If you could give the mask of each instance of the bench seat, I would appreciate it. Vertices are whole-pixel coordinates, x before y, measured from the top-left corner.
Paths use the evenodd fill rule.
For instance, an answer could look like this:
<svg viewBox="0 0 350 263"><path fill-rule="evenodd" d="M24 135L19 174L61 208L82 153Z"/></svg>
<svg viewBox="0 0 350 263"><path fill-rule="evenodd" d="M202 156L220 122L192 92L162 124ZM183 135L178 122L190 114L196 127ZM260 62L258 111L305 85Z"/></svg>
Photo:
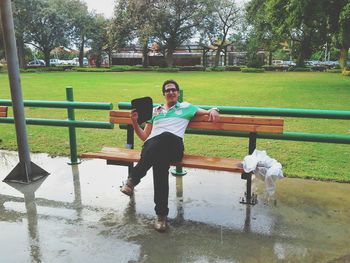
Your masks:
<svg viewBox="0 0 350 263"><path fill-rule="evenodd" d="M8 107L2 106L0 106L0 117L7 117L8 109Z"/></svg>
<svg viewBox="0 0 350 263"><path fill-rule="evenodd" d="M234 159L230 158L226 158L210 157L190 155L184 155L184 156L181 162L173 164L185 167L194 168L223 171L242 173L244 172L242 166L241 160ZM138 162L140 158L140 151L131 149L117 148L104 147L101 151L95 152L90 152L82 154L82 157L87 158L92 158L103 159L111 161L128 162Z"/></svg>

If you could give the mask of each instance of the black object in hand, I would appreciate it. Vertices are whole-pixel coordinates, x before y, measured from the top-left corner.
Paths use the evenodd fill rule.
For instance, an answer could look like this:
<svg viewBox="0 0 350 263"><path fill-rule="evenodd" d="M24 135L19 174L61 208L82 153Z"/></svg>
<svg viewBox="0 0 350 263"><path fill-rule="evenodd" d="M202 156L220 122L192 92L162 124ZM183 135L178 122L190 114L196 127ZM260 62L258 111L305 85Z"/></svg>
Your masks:
<svg viewBox="0 0 350 263"><path fill-rule="evenodd" d="M135 109L138 114L138 124L141 124L148 120L152 119L153 102L151 97L144 97L142 98L138 98L131 101L132 109Z"/></svg>

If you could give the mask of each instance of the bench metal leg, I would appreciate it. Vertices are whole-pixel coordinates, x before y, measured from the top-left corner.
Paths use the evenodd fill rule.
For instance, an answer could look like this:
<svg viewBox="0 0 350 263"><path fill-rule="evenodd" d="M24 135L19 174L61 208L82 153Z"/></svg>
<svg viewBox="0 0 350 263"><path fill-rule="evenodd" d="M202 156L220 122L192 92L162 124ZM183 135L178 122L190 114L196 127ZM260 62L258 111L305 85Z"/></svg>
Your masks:
<svg viewBox="0 0 350 263"><path fill-rule="evenodd" d="M246 191L243 197L241 197L240 202L240 203L245 204L255 205L257 202L257 195L251 191L252 185L252 173L242 173L241 175L241 179L243 179L247 181L246 186Z"/></svg>
<svg viewBox="0 0 350 263"><path fill-rule="evenodd" d="M132 126L133 125L128 125L127 128L127 142L125 146L125 148L132 149L134 149L134 130ZM129 163L128 166L128 176L130 176L131 171L133 168L133 163Z"/></svg>
<svg viewBox="0 0 350 263"><path fill-rule="evenodd" d="M242 173L241 178L247 181L247 188L245 194L245 196L241 198L240 203L247 204L255 205L257 202L257 195L253 193L252 192L252 173ZM256 148L256 133L250 133L249 138L249 154L252 154Z"/></svg>

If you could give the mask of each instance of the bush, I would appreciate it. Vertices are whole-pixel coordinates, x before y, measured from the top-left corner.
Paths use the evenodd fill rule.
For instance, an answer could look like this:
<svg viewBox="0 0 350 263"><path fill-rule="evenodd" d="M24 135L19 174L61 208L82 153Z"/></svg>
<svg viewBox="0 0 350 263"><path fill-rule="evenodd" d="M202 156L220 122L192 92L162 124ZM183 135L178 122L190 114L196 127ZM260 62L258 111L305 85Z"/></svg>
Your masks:
<svg viewBox="0 0 350 263"><path fill-rule="evenodd" d="M225 71L225 67L207 67L205 71L211 72L209 71L214 71L218 72Z"/></svg>
<svg viewBox="0 0 350 263"><path fill-rule="evenodd" d="M37 72L61 72L67 70L63 67L39 67L35 69L32 70L35 70Z"/></svg>
<svg viewBox="0 0 350 263"><path fill-rule="evenodd" d="M154 70L152 71L159 72L170 72L175 73L179 72L179 68L173 67L170 67L166 68L154 68Z"/></svg>
<svg viewBox="0 0 350 263"><path fill-rule="evenodd" d="M282 66L276 65L265 65L261 67L264 69L266 70L264 71L284 71L288 70L289 67Z"/></svg>
<svg viewBox="0 0 350 263"><path fill-rule="evenodd" d="M20 69L20 73L36 73L37 72L36 69L32 69L30 68L28 69Z"/></svg>
<svg viewBox="0 0 350 263"><path fill-rule="evenodd" d="M80 67L76 67L78 68L74 68L73 70L79 72L111 72L111 69L109 68L99 68L85 67L87 68L83 67L82 68Z"/></svg>
<svg viewBox="0 0 350 263"><path fill-rule="evenodd" d="M311 68L305 67L292 67L288 69L288 71L299 72L311 72L312 70Z"/></svg>
<svg viewBox="0 0 350 263"><path fill-rule="evenodd" d="M342 70L340 69L327 69L326 72L331 73L342 73Z"/></svg>
<svg viewBox="0 0 350 263"><path fill-rule="evenodd" d="M183 66L178 68L180 69L178 70L183 71L203 71L206 69L202 66Z"/></svg>
<svg viewBox="0 0 350 263"><path fill-rule="evenodd" d="M346 76L350 76L350 71L346 70L345 69L342 73L342 75Z"/></svg>
<svg viewBox="0 0 350 263"><path fill-rule="evenodd" d="M110 66L111 71L116 72L133 71L148 71L153 70L150 68L145 68L142 66L137 66L121 65Z"/></svg>
<svg viewBox="0 0 350 263"><path fill-rule="evenodd" d="M225 71L241 71L241 67L237 66L226 66L225 69Z"/></svg>
<svg viewBox="0 0 350 263"><path fill-rule="evenodd" d="M241 72L244 73L264 73L265 71L265 69L263 68L241 68Z"/></svg>
<svg viewBox="0 0 350 263"><path fill-rule="evenodd" d="M322 72L327 70L327 67L323 66L313 66L315 67L311 67L312 71L322 71Z"/></svg>

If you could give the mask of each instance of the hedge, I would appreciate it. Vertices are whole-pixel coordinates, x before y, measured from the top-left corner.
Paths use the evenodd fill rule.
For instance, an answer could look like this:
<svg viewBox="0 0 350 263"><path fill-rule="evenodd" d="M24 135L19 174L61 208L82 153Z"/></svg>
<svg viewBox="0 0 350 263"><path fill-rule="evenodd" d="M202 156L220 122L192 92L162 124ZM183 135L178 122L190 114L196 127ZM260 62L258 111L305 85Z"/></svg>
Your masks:
<svg viewBox="0 0 350 263"><path fill-rule="evenodd" d="M206 69L202 66L182 66L178 68L180 69L178 70L183 71L203 71Z"/></svg>
<svg viewBox="0 0 350 263"><path fill-rule="evenodd" d="M226 66L225 69L225 71L241 71L241 67L237 66Z"/></svg>
<svg viewBox="0 0 350 263"><path fill-rule="evenodd" d="M331 73L342 73L342 70L340 69L329 69L327 70L326 71L326 72Z"/></svg>
<svg viewBox="0 0 350 263"><path fill-rule="evenodd" d="M265 71L265 69L263 68L241 68L241 72L244 73L264 73Z"/></svg>
<svg viewBox="0 0 350 263"><path fill-rule="evenodd" d="M311 68L307 67L292 67L288 69L288 71L299 72L311 72L312 70Z"/></svg>
<svg viewBox="0 0 350 263"><path fill-rule="evenodd" d="M111 69L109 68L100 68L84 67L78 67L80 68L75 68L72 70L79 72L111 72Z"/></svg>

